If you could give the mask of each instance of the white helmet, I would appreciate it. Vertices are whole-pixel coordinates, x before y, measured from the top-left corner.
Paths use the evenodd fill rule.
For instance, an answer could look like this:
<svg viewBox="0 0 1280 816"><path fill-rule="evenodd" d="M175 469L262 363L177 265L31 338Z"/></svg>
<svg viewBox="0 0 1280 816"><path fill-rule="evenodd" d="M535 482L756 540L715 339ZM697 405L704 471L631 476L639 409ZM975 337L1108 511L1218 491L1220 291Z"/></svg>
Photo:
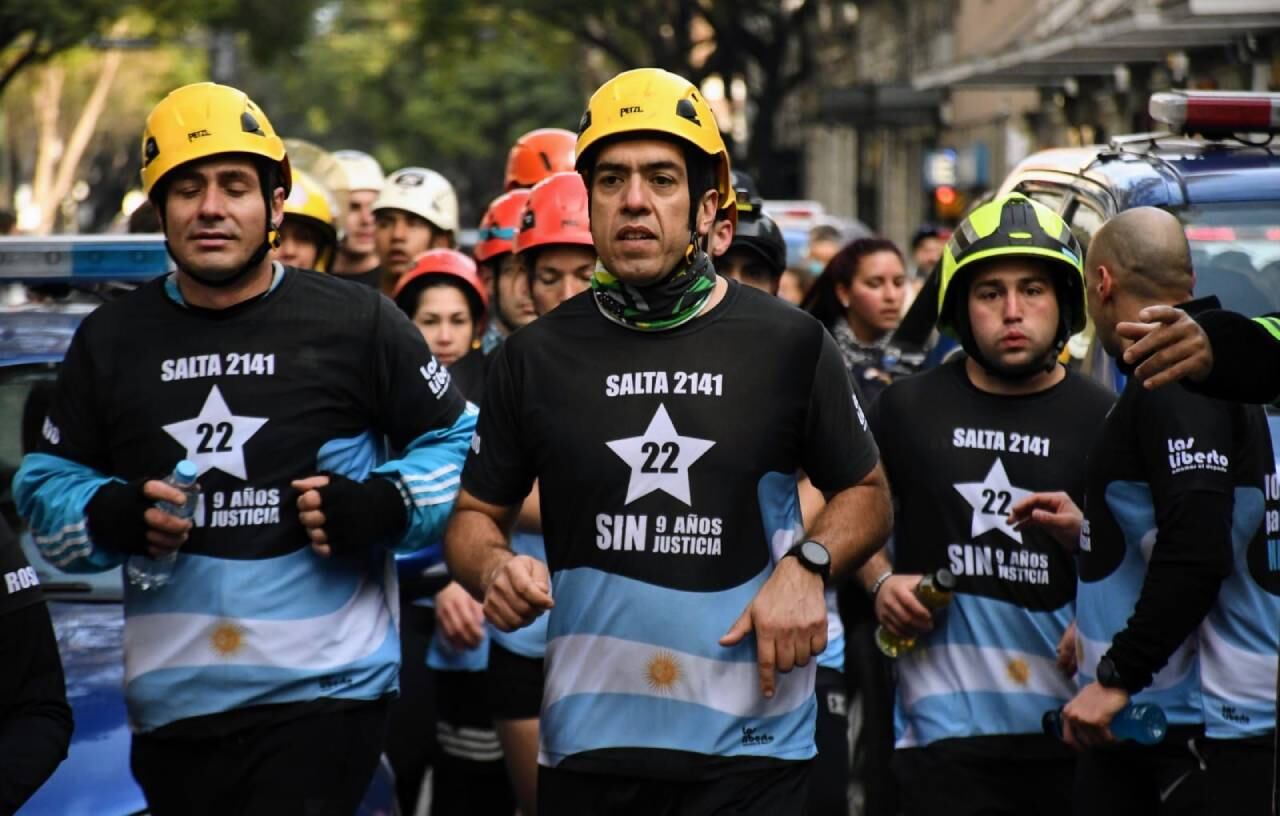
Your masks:
<svg viewBox="0 0 1280 816"><path fill-rule="evenodd" d="M398 170L388 176L373 207L374 212L385 209L399 209L418 215L439 229L456 233L458 229L458 203L454 188L443 176L433 170L417 167L406 167Z"/></svg>
<svg viewBox="0 0 1280 816"><path fill-rule="evenodd" d="M341 179L334 178L329 182L335 191L344 193L359 190L381 190L384 183L384 174L377 160L369 154L354 150L342 150L333 152L332 156L337 162L343 171Z"/></svg>

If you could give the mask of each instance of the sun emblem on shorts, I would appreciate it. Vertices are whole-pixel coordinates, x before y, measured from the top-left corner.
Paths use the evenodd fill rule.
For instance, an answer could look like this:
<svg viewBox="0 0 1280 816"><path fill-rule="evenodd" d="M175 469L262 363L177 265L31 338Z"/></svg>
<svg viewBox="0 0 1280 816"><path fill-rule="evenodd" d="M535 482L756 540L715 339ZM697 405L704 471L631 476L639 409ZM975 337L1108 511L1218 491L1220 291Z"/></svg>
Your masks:
<svg viewBox="0 0 1280 816"><path fill-rule="evenodd" d="M1018 685L1025 686L1028 684L1030 677L1030 670L1027 662L1021 659L1015 658L1008 662L1006 668L1009 678Z"/></svg>
<svg viewBox="0 0 1280 816"><path fill-rule="evenodd" d="M239 651L244 646L244 629L228 621L221 621L214 629L210 636L210 643L215 652L221 656L228 657Z"/></svg>
<svg viewBox="0 0 1280 816"><path fill-rule="evenodd" d="M682 673L680 665L675 655L668 651L663 650L655 654L648 662L646 669L646 680L651 689L658 692L669 692L681 678Z"/></svg>

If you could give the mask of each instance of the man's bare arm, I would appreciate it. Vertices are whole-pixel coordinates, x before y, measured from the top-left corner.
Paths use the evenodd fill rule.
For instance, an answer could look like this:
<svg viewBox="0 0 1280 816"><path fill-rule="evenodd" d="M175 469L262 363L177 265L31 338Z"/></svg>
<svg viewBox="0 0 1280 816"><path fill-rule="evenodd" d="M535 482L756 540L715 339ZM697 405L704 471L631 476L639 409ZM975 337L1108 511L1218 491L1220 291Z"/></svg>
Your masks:
<svg viewBox="0 0 1280 816"><path fill-rule="evenodd" d="M892 530L892 507L888 484L882 466L878 464L859 483L832 495L827 504L810 527L809 537L824 544L830 553L832 561L832 581L836 582L857 569L882 548Z"/></svg>
<svg viewBox="0 0 1280 816"><path fill-rule="evenodd" d="M509 547L509 535L519 509L519 505L503 506L483 502L463 489L459 494L445 537L445 557L452 577L484 604L485 617L502 631L510 631L529 624L542 612L553 605L550 592L550 577L545 564L532 557L515 555Z"/></svg>

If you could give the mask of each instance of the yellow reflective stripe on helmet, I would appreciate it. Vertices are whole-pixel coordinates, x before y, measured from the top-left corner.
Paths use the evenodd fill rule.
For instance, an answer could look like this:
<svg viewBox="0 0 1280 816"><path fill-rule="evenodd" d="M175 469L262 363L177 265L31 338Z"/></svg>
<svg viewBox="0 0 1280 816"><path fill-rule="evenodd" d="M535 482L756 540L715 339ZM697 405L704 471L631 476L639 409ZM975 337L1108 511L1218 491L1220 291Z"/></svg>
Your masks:
<svg viewBox="0 0 1280 816"><path fill-rule="evenodd" d="M1261 326L1278 342L1280 342L1280 318L1269 316L1261 316L1253 319Z"/></svg>

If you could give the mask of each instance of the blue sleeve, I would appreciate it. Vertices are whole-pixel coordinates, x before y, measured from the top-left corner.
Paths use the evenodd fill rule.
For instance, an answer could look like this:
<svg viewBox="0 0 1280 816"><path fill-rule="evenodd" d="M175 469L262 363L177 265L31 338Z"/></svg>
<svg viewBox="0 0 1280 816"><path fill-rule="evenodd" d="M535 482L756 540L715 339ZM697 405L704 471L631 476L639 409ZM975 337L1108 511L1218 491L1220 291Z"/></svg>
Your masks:
<svg viewBox="0 0 1280 816"><path fill-rule="evenodd" d="M41 554L53 565L66 572L99 572L108 570L123 562L124 555L96 547L87 532L86 509L91 498L102 485L112 480L92 468L52 454L34 453L25 457L14 479L13 492L19 513L28 523Z"/></svg>
<svg viewBox="0 0 1280 816"><path fill-rule="evenodd" d="M442 558L442 541L444 529L458 494L462 467L475 430L478 412L469 402L450 427L428 431L414 439L399 457L373 469L374 474L390 478L397 484L405 501L409 521L404 534L392 549L398 552L415 552L430 548L435 551L435 558Z"/></svg>

